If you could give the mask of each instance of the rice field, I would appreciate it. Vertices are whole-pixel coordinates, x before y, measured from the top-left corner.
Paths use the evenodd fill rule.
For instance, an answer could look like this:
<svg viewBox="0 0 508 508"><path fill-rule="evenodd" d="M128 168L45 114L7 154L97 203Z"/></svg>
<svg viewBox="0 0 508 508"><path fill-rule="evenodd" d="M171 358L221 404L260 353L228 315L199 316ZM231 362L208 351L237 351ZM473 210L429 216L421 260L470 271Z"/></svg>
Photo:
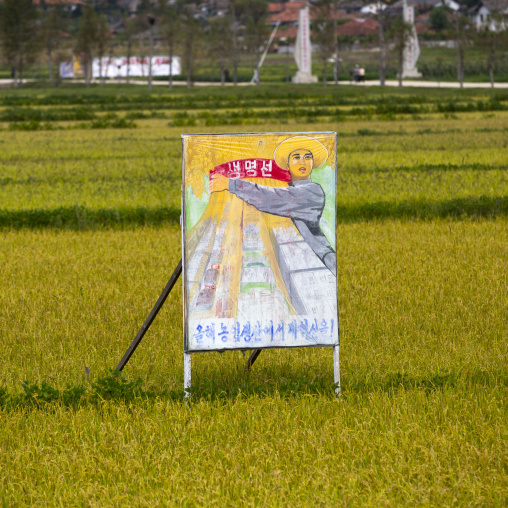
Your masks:
<svg viewBox="0 0 508 508"><path fill-rule="evenodd" d="M245 88L238 90L132 92L126 88L5 91L0 99L0 496L3 506L380 506L506 506L508 499L508 97L491 90L446 91L391 90L338 87ZM334 130L338 133L337 246L341 348L342 396L334 397L332 349L265 350L249 373L244 368L248 352L193 354L193 389L190 404L184 402L181 286L177 285L120 379L110 374L154 304L181 255L180 235L181 133L198 132L307 131ZM94 115L75 114L78 107Z"/></svg>

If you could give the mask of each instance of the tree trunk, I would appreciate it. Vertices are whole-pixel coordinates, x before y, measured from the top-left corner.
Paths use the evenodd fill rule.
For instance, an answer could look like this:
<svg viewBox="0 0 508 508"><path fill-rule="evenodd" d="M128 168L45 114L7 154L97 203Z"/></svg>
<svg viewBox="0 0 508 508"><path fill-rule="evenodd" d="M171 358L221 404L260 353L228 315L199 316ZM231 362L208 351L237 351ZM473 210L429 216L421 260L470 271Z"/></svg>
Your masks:
<svg viewBox="0 0 508 508"><path fill-rule="evenodd" d="M236 19L234 5L232 2L232 7L233 29L233 80L235 87L238 83L238 47L237 34Z"/></svg>
<svg viewBox="0 0 508 508"><path fill-rule="evenodd" d="M379 23L379 46L380 50L379 61L379 68L380 86L385 86L386 72L386 49L383 22L382 10L380 8Z"/></svg>
<svg viewBox="0 0 508 508"><path fill-rule="evenodd" d="M337 7L336 3L334 3L333 26L334 45L335 49L334 73L334 81L336 87L339 82L339 46L337 36Z"/></svg>
<svg viewBox="0 0 508 508"><path fill-rule="evenodd" d="M289 85L289 43L290 42L286 41L286 85Z"/></svg>
<svg viewBox="0 0 508 508"><path fill-rule="evenodd" d="M19 85L19 89L22 89L23 87L23 61L21 56L19 59L19 76L18 81Z"/></svg>
<svg viewBox="0 0 508 508"><path fill-rule="evenodd" d="M457 62L456 60L457 70L457 76L458 80L462 88L462 85L460 77L460 43L459 26L459 22L457 18L456 25L456 54Z"/></svg>
<svg viewBox="0 0 508 508"><path fill-rule="evenodd" d="M225 68L224 61L223 57L222 50L220 50L219 55L219 62L221 77L221 86L224 86L225 84Z"/></svg>
<svg viewBox="0 0 508 508"><path fill-rule="evenodd" d="M85 76L86 88L90 88L91 76L91 66L92 56L90 55L86 55L85 57L85 61L84 68Z"/></svg>
<svg viewBox="0 0 508 508"><path fill-rule="evenodd" d="M400 46L398 49L398 86L401 87L403 86L403 73L404 53L405 41L403 37L400 42Z"/></svg>
<svg viewBox="0 0 508 508"><path fill-rule="evenodd" d="M340 59L337 57L335 64L335 71L336 79L335 84L336 86L339 85L339 79L341 66Z"/></svg>
<svg viewBox="0 0 508 508"><path fill-rule="evenodd" d="M18 58L18 54L16 51L16 55L14 59L14 65L12 71L13 83L13 87L16 88L18 87L18 62L19 56Z"/></svg>
<svg viewBox="0 0 508 508"><path fill-rule="evenodd" d="M459 18L457 18L456 27L457 38L456 42L457 48L457 76L460 84L460 88L463 88L464 71L463 67L464 63L464 50L463 43L464 45L462 34L460 33Z"/></svg>
<svg viewBox="0 0 508 508"><path fill-rule="evenodd" d="M186 60L187 82L187 88L191 88L193 84L192 81L192 43L190 39L188 39L186 45L186 55L185 53Z"/></svg>
<svg viewBox="0 0 508 508"><path fill-rule="evenodd" d="M236 35L235 33L234 40L234 45L233 66L233 81L235 86L237 86L238 82L238 51L237 44Z"/></svg>
<svg viewBox="0 0 508 508"><path fill-rule="evenodd" d="M109 49L108 59L105 72L104 79L104 84L107 77L113 56L113 47L114 46L110 45L110 51Z"/></svg>
<svg viewBox="0 0 508 508"><path fill-rule="evenodd" d="M173 44L172 39L169 43L169 76L168 85L169 89L173 89L173 78L172 74L173 66L172 68L173 60Z"/></svg>
<svg viewBox="0 0 508 508"><path fill-rule="evenodd" d="M461 65L461 61L460 48L458 48L457 63L457 77L460 84L460 88L463 88L463 78Z"/></svg>
<svg viewBox="0 0 508 508"><path fill-rule="evenodd" d="M491 87L494 88L494 48L491 48L491 51L489 55L488 68L489 66L489 75L490 79Z"/></svg>
<svg viewBox="0 0 508 508"><path fill-rule="evenodd" d="M144 55L145 57L144 52L143 38L141 35L139 38L139 47L141 63L141 71L143 79L145 77L144 72L144 59L145 61Z"/></svg>
<svg viewBox="0 0 508 508"><path fill-rule="evenodd" d="M464 51L461 45L461 42L459 42L458 47L457 63L457 67L458 79L460 84L460 88L463 88L464 74L464 67L463 69L464 61L464 54L463 56Z"/></svg>
<svg viewBox="0 0 508 508"><path fill-rule="evenodd" d="M260 59L258 50L256 48L256 81L256 85L259 86L260 82Z"/></svg>
<svg viewBox="0 0 508 508"><path fill-rule="evenodd" d="M48 47L47 49L48 63L48 70L49 82L52 83L53 83L53 71L52 52L51 47Z"/></svg>
<svg viewBox="0 0 508 508"><path fill-rule="evenodd" d="M127 60L126 79L126 84L130 84L130 63L132 48L132 44L131 39L129 36L127 43Z"/></svg>
<svg viewBox="0 0 508 508"><path fill-rule="evenodd" d="M149 70L148 68L149 73L148 80L148 90L151 94L152 90L152 69L153 47L153 29L152 25L150 25L149 34Z"/></svg>

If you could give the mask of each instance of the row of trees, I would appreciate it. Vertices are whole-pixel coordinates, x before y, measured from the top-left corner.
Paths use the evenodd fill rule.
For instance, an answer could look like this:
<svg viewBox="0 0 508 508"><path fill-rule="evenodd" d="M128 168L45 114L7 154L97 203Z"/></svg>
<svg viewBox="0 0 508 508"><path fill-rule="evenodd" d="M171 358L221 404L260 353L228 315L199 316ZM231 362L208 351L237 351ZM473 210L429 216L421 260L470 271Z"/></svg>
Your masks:
<svg viewBox="0 0 508 508"><path fill-rule="evenodd" d="M4 58L13 70L13 77L17 85L21 86L24 71L45 48L50 81L57 83L54 68L54 53L63 45L79 56L83 66L86 83L90 83L93 58L98 58L100 63L108 53L112 54L115 45L122 45L130 62L136 44L136 51L146 55L144 44L148 40L148 54L152 56L155 40L166 47L171 66L176 52L181 56L187 79L188 87L192 85L194 60L198 49L210 56L220 68L222 82L226 80L228 68L232 66L232 80L237 83L240 50L252 53L257 60L269 29L266 23L267 5L266 0L230 0L227 10L213 15L203 15L199 3L188 0L177 0L171 3L166 0L142 1L133 16L126 9L118 10L116 19L107 19L106 14L90 2L81 8L80 16L75 20L63 4L41 2L40 7L35 6L32 0L3 0L0 4L0 40ZM148 78L150 88L152 78L150 65ZM170 71L169 86L172 87L172 75Z"/></svg>
<svg viewBox="0 0 508 508"><path fill-rule="evenodd" d="M237 84L239 59L242 51L249 52L257 65L271 29L267 24L267 0L231 0L224 2L222 11L203 10L201 3L189 0L142 0L134 16L130 14L120 1L110 0L106 3L86 2L76 17L63 4L42 0L37 8L32 0L3 0L0 4L0 36L4 58L12 68L15 82L21 87L23 72L43 50L48 64L49 79L56 84L58 79L54 69L55 56L62 44L79 57L83 65L86 84L90 83L93 58L98 57L101 66L104 57L113 54L115 44L121 44L129 62L135 47L140 56L153 56L154 40L164 46L171 63L175 54L181 55L188 86L192 85L194 61L198 50L214 61L220 69L221 81L225 82L232 67L232 81ZM477 34L470 20L461 14L450 16L442 7L435 11L432 22L441 26L440 30L455 41L457 52L457 77L462 84L464 76L465 48L473 42L488 48L489 70L493 84L494 58L497 50L506 40L506 31L484 30ZM311 0L313 42L317 45L323 66L323 83L326 84L329 62L333 61L334 80L337 84L341 61L337 35L337 14L346 0ZM385 85L388 47L392 49L397 58L400 80L402 76L403 51L412 29L402 18L400 13L386 7L386 3L379 0L377 12L374 16L379 24L378 40L379 46L379 75L381 84ZM150 64L148 74L149 88L153 84ZM167 84L172 87L172 71ZM259 83L259 71L255 75ZM105 12L104 5L111 9Z"/></svg>
<svg viewBox="0 0 508 508"><path fill-rule="evenodd" d="M494 66L496 54L501 50L508 48L508 30L504 25L502 2L492 2L493 9L486 25L478 31L470 19L459 12L453 18L447 29L449 36L454 38L457 55L457 76L461 86L463 88L466 49L471 46L475 46L483 49L487 55L488 70L491 86L494 87ZM496 4L500 7L495 9Z"/></svg>
<svg viewBox="0 0 508 508"><path fill-rule="evenodd" d="M494 66L496 54L501 50L508 48L508 30L506 26L507 22L505 14L508 5L506 0L492 0L489 4L491 12L479 31L470 17L466 13L468 5L464 3L458 12L452 12L448 7L440 6L436 7L430 11L431 28L435 30L435 35L444 40L453 41L456 51L456 58L457 78L462 88L464 81L464 74L466 54L466 48L474 46L487 55L488 70L492 87L494 84ZM377 0L377 11L373 16L378 23L379 65L379 76L381 85L385 84L386 79L387 59L388 48L390 48L397 62L399 83L402 87L402 81L404 50L413 31L413 27L405 22L399 10L395 10L390 7L390 2ZM326 63L335 51L335 64L337 69L339 60L336 42L331 36L336 31L336 22L333 16L333 10L338 8L347 0L314 0L313 4L321 11L319 24L316 40L319 45L324 69L322 75L326 76Z"/></svg>
<svg viewBox="0 0 508 508"><path fill-rule="evenodd" d="M176 50L181 55L188 86L192 86L194 59L199 48L219 66L222 85L226 80L232 66L232 82L238 83L239 56L242 49L254 55L255 62L259 61L260 52L266 42L269 29L266 22L267 12L267 0L230 0L222 11L203 14L198 3L187 0L177 0L169 4L167 0L157 0L157 3L145 0L138 9L138 16L127 19L125 23L128 48L130 53L131 41L144 32L144 24L148 21L150 46L152 49L154 32L167 48L170 62L172 62ZM169 87L172 87L172 79L170 71ZM149 87L151 82L149 75Z"/></svg>
<svg viewBox="0 0 508 508"><path fill-rule="evenodd" d="M387 62L387 47L389 43L397 59L398 67L399 85L402 86L402 80L404 49L413 31L413 27L404 21L400 12L388 9L386 3L379 1L377 12L374 16L379 25L378 37L379 47L379 73L381 86L385 86ZM347 0L314 0L310 3L314 9L315 16L314 29L314 38L319 48L323 66L323 84L326 85L327 73L327 62L333 58L334 64L334 80L337 85L340 60L338 39L335 35L337 30L337 11Z"/></svg>

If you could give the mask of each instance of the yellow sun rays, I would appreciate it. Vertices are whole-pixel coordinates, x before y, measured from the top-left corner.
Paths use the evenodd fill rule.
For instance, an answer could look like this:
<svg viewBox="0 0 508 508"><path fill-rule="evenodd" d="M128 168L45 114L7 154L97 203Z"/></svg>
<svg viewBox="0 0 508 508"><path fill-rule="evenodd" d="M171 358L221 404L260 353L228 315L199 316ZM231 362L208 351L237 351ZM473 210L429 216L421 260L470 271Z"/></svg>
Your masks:
<svg viewBox="0 0 508 508"><path fill-rule="evenodd" d="M195 195L201 200L204 191L206 192L204 175L208 175L215 166L237 159L258 158L273 159L273 153L276 147L283 141L299 133L291 134L223 134L219 135L183 136L184 141L185 187L191 185ZM315 138L325 145L328 151L328 166L335 167L335 153L332 139L329 134L321 133L305 133L305 135Z"/></svg>

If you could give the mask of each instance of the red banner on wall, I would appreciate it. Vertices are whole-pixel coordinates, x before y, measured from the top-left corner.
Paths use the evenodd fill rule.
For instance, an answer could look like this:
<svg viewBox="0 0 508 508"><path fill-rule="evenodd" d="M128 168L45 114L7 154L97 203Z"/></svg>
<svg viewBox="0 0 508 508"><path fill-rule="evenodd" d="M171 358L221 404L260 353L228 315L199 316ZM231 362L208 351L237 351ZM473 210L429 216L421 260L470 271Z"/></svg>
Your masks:
<svg viewBox="0 0 508 508"><path fill-rule="evenodd" d="M292 179L289 171L278 166L274 160L270 159L244 159L231 161L217 166L210 172L210 176L218 174L234 179L253 178L270 178L286 182L290 182Z"/></svg>

